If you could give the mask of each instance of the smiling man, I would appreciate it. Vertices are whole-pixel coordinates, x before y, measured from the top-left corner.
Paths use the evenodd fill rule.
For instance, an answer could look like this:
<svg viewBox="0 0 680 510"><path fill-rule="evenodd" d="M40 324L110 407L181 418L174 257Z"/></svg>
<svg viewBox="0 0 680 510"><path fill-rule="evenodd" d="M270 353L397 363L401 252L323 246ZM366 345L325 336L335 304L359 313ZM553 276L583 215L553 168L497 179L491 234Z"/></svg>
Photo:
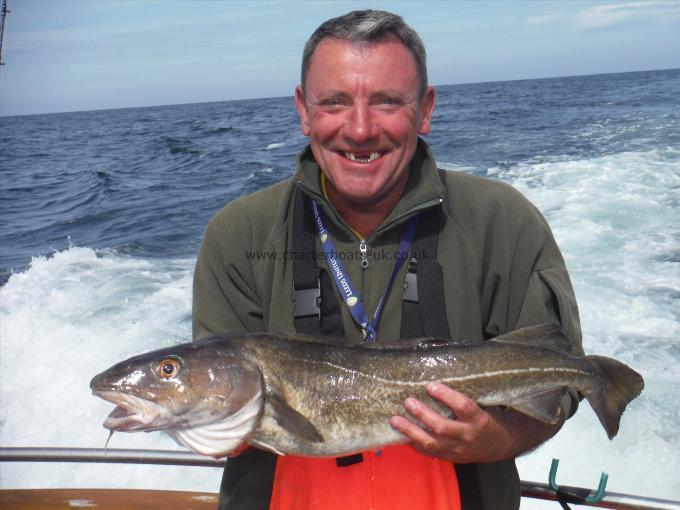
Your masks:
<svg viewBox="0 0 680 510"><path fill-rule="evenodd" d="M210 221L195 270L193 320L195 338L226 331L258 331L321 334L347 345L423 336L483 341L516 328L549 321L560 324L575 353L582 352L577 308L564 263L544 218L520 195L507 185L464 174L439 171L433 155L421 136L430 132L436 91L427 84L425 50L419 36L397 15L379 11L356 11L323 23L308 40L303 55L301 84L294 94L303 132L311 142L297 157L295 177L264 190L231 202ZM560 429L507 409L482 408L459 392L433 381L427 391L451 411L442 415L419 400L406 399L403 411L390 419L390 425L402 434L406 444L338 459L283 458L251 448L228 462L220 493L220 509L334 509L516 509L519 504L519 481L513 458L545 441ZM563 418L576 410L576 395L564 395Z"/></svg>
<svg viewBox="0 0 680 510"><path fill-rule="evenodd" d="M378 44L357 43L328 36L318 44L308 62L303 84L296 89L296 103L301 119L302 133L310 137L312 154L327 180L328 198L348 224L366 238L374 231L403 195L409 175L408 170L417 146L418 136L429 133L431 116L435 105L435 89L421 84L419 72L411 52L393 35Z"/></svg>

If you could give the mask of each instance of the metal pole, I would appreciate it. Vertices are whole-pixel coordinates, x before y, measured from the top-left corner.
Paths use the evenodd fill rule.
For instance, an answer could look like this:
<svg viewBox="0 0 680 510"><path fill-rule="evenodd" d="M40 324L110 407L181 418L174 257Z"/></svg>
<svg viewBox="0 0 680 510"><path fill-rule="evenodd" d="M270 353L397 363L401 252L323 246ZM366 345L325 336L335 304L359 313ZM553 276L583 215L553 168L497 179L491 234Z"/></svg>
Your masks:
<svg viewBox="0 0 680 510"><path fill-rule="evenodd" d="M219 461L203 456L183 451L159 450L116 449L94 448L34 448L0 447L0 462L78 462L101 463L150 464L219 467L224 467L227 463L223 460Z"/></svg>
<svg viewBox="0 0 680 510"><path fill-rule="evenodd" d="M3 0L2 7L0 14L0 65L4 65L2 58L2 52L4 45L5 20L6 16L10 11L7 8L7 0Z"/></svg>
<svg viewBox="0 0 680 510"><path fill-rule="evenodd" d="M80 462L103 463L144 464L216 467L222 468L228 463L224 460L218 461L186 451L87 448L40 448L0 447L0 462ZM680 510L680 501L662 499L626 494L607 492L601 502L587 504L567 498L563 500L569 503L594 507L624 510ZM521 485L522 497L553 501L559 501L558 495L546 484L522 481ZM561 486L559 491L584 498L592 492L588 489L577 487Z"/></svg>
<svg viewBox="0 0 680 510"><path fill-rule="evenodd" d="M622 510L680 510L680 501L655 498L611 492L607 491L602 501L595 503L584 503L568 497L561 499L569 504L603 508L608 508ZM558 496L547 484L533 482L521 481L521 491L523 497L554 501L559 501ZM578 495L581 500L591 494L591 490L580 487L561 486L560 490L571 495Z"/></svg>

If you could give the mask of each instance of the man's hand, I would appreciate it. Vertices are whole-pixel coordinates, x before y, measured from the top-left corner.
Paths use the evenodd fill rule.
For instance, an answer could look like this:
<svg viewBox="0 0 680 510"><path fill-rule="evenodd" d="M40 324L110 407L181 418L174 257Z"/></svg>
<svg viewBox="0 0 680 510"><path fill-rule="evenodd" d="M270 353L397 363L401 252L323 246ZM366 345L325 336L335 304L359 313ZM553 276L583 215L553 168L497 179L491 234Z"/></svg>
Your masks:
<svg viewBox="0 0 680 510"><path fill-rule="evenodd" d="M401 416L393 416L389 421L391 426L409 438L411 446L425 454L459 463L492 462L513 458L536 447L556 433L564 422L563 417L554 425L544 423L510 409L492 408L482 409L470 398L440 383L431 383L426 387L429 394L450 408L453 414L451 418L446 417L414 398L407 399L404 404L407 411L423 424L422 428Z"/></svg>

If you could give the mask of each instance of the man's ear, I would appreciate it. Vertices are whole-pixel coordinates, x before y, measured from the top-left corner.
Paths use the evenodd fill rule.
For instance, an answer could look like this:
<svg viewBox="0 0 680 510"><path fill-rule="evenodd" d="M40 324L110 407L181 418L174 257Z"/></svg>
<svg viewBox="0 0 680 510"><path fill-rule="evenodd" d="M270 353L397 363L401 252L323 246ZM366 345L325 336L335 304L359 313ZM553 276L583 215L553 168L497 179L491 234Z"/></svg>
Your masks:
<svg viewBox="0 0 680 510"><path fill-rule="evenodd" d="M419 103L419 111L420 119L418 127L418 133L422 135L430 134L431 126L431 119L435 108L436 100L436 93L434 87L428 85L422 98Z"/></svg>
<svg viewBox="0 0 680 510"><path fill-rule="evenodd" d="M298 113L300 117L300 128L303 135L308 136L310 135L310 116L306 106L304 95L301 85L298 85L295 90L295 102Z"/></svg>

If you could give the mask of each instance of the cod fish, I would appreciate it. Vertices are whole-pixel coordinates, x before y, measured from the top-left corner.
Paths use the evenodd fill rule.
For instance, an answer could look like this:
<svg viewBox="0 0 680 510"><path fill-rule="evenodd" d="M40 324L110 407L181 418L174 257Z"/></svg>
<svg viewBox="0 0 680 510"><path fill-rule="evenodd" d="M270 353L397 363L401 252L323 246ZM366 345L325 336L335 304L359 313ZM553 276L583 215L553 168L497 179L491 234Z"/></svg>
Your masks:
<svg viewBox="0 0 680 510"><path fill-rule="evenodd" d="M387 424L391 415L404 414L403 403L408 396L417 398L441 412L452 412L426 393L426 383L437 380L469 396L482 406L506 406L547 423L556 423L561 417L560 400L568 387L586 397L611 440L617 434L621 417L626 405L639 395L645 385L640 374L616 360L600 356L569 356L569 342L554 325L540 325L517 330L484 342L470 343L425 339L351 347L339 346L321 338L251 334L215 336L138 355L118 364L94 377L90 384L94 394L117 405L103 423L108 430L129 432L164 430L179 443L200 454L222 459L244 443L282 455L317 456L339 456L405 442L406 438Z"/></svg>

